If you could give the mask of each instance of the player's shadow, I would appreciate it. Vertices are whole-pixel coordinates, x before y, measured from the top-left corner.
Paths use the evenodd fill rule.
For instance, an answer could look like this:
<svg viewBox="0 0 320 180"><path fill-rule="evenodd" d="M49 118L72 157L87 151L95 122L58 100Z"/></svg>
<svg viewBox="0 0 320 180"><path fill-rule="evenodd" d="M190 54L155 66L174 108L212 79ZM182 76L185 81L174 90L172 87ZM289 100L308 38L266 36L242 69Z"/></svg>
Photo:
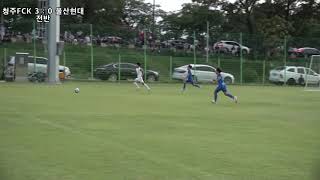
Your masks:
<svg viewBox="0 0 320 180"><path fill-rule="evenodd" d="M8 172L6 168L7 167L1 167L0 170L0 180L5 180L9 179L9 177L7 173ZM1 158L0 160L1 162Z"/></svg>
<svg viewBox="0 0 320 180"><path fill-rule="evenodd" d="M268 101L256 101L252 102L248 101L246 102L246 106L258 107L260 106L267 107L271 106L269 107L276 107L282 104L280 103Z"/></svg>
<svg viewBox="0 0 320 180"><path fill-rule="evenodd" d="M312 177L313 175L312 179L315 180L320 180L320 160L316 162L315 165L312 170Z"/></svg>

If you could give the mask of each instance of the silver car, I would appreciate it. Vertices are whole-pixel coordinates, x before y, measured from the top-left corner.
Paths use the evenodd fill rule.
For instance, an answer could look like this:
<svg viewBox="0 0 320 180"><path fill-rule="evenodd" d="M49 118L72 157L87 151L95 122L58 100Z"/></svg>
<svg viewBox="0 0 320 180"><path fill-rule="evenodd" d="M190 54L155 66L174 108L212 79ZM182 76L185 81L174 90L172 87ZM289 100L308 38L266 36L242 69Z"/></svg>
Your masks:
<svg viewBox="0 0 320 180"><path fill-rule="evenodd" d="M218 51L225 53L231 53L233 54L240 53L239 48L240 47L242 51L243 54L249 54L251 49L245 46L240 44L240 43L233 41L220 41L216 43L215 43L213 47L213 48L215 52L220 52Z"/></svg>
<svg viewBox="0 0 320 180"><path fill-rule="evenodd" d="M191 74L192 72L193 78L196 82L212 82L213 80L217 80L216 71L217 70L213 67L208 65L200 64L190 64L192 67ZM185 65L174 69L174 71L172 77L174 79L180 80L184 80L186 78L187 74L187 69L188 65ZM223 77L226 84L230 84L234 83L235 79L233 75L228 73L222 72L222 77Z"/></svg>
<svg viewBox="0 0 320 180"><path fill-rule="evenodd" d="M34 63L34 57L32 56L28 56L29 60L28 65L28 72L29 74L36 71L38 72L47 73L47 69L48 59L44 57L37 57L35 58L36 62L36 66ZM71 73L70 68L65 66L59 65L59 71L65 72L65 76L68 78L71 77Z"/></svg>

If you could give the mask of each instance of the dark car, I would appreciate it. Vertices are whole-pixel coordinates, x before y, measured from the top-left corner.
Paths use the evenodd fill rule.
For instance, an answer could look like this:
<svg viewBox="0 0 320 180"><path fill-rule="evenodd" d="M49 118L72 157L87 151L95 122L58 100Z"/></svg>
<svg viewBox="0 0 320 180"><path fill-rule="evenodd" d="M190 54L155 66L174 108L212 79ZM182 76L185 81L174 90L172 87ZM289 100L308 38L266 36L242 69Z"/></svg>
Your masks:
<svg viewBox="0 0 320 180"><path fill-rule="evenodd" d="M303 48L290 48L288 51L289 55L291 58L304 57L306 58L311 56L314 55L320 55L320 51L318 49L314 48L305 47Z"/></svg>
<svg viewBox="0 0 320 180"><path fill-rule="evenodd" d="M112 81L114 81L113 82L118 80L119 64L119 63L113 63L109 64L100 66L94 70L94 77L97 79ZM135 79L137 76L136 70L137 66L136 64L128 63L120 63L120 70L120 74L121 80ZM150 82L158 81L159 79L159 73L155 71L149 70L148 69L146 73L147 77L147 81Z"/></svg>
<svg viewBox="0 0 320 180"><path fill-rule="evenodd" d="M191 44L189 44L182 40L166 40L168 41L163 41L161 44L162 48L175 47L173 48L180 49L186 49L190 48Z"/></svg>

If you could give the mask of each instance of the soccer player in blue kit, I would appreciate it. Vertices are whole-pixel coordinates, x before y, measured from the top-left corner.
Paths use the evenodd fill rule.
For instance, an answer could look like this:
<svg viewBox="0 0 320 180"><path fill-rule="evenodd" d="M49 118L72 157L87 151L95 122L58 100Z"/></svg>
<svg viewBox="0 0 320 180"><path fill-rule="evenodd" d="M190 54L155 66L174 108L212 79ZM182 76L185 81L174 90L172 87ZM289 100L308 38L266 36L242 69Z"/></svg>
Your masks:
<svg viewBox="0 0 320 180"><path fill-rule="evenodd" d="M191 73L192 66L190 65L188 65L187 71L187 75L184 81L184 83L182 91L184 92L186 88L186 84L189 83L196 87L200 88L200 86L194 83L194 81L192 75L192 71Z"/></svg>
<svg viewBox="0 0 320 180"><path fill-rule="evenodd" d="M216 104L215 103L217 102L218 94L221 90L223 92L225 96L230 97L236 104L238 101L237 96L234 96L227 91L227 87L223 79L222 74L221 76L222 70L219 68L217 68L216 71L217 77L217 81L218 85L215 90L214 93L214 100L213 98L212 103Z"/></svg>

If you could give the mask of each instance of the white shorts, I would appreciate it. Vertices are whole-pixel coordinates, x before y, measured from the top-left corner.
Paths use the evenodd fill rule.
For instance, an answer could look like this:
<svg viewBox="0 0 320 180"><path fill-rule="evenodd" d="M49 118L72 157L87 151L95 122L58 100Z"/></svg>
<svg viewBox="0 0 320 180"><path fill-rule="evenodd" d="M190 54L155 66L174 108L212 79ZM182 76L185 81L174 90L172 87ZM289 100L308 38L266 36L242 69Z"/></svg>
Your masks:
<svg viewBox="0 0 320 180"><path fill-rule="evenodd" d="M144 83L144 81L142 77L138 77L134 80L135 82Z"/></svg>

